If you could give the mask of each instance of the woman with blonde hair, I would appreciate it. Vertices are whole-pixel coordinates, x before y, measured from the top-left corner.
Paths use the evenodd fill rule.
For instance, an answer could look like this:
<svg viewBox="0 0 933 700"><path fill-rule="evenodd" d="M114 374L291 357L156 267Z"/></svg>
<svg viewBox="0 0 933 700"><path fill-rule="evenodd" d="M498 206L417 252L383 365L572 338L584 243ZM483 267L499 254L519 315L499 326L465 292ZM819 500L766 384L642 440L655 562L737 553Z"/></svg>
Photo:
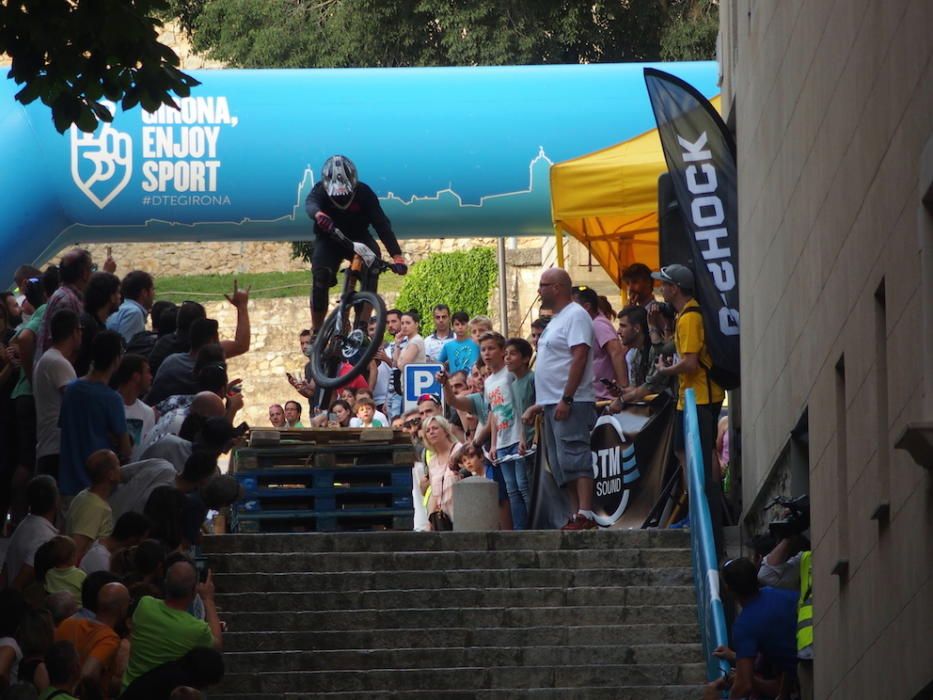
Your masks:
<svg viewBox="0 0 933 700"><path fill-rule="evenodd" d="M458 472L449 467L451 456L459 446L449 421L440 416L430 416L422 424L422 433L425 443L430 449L432 454L427 463L427 475L422 479L421 490L423 495L430 494L426 504L426 509L429 514L441 510L453 521L453 485L461 478Z"/></svg>

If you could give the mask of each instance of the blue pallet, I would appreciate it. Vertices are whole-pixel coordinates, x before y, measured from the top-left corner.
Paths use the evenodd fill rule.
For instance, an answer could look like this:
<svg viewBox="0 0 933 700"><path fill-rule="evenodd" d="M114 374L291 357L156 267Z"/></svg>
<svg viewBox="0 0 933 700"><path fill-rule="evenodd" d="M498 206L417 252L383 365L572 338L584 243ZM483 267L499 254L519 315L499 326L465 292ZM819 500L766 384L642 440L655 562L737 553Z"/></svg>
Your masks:
<svg viewBox="0 0 933 700"><path fill-rule="evenodd" d="M244 488L245 496L232 510L231 527L233 531L270 531L300 526L315 531L332 531L352 529L370 529L377 526L386 529L411 529L413 521L412 478L410 466L388 465L367 465L350 467L261 469L238 472L234 475ZM286 482L299 487L287 487Z"/></svg>

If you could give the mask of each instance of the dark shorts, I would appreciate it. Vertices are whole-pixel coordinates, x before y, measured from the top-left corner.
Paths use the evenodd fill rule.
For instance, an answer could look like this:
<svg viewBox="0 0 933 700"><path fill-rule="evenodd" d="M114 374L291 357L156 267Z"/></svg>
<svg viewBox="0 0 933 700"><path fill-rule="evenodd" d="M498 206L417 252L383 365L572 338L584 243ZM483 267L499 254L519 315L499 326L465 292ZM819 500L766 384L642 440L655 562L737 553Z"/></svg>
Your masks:
<svg viewBox="0 0 933 700"><path fill-rule="evenodd" d="M722 403L710 404L697 405L697 415L701 441L702 446L711 445L715 435ZM681 452L685 450L684 411L678 410L675 413L674 440L674 449Z"/></svg>
<svg viewBox="0 0 933 700"><path fill-rule="evenodd" d="M39 457L37 463L37 473L49 475L56 479L56 483L59 478L59 470L60 456L56 454Z"/></svg>
<svg viewBox="0 0 933 700"><path fill-rule="evenodd" d="M593 476L592 455L590 444L592 431L596 421L595 403L591 402L576 402L570 408L570 414L566 420L560 421L553 420L557 404L545 406L543 424L545 448L549 466L558 485L562 487L580 478Z"/></svg>
<svg viewBox="0 0 933 700"><path fill-rule="evenodd" d="M16 439L17 446L16 453L16 463L34 469L36 465L37 423L34 398L32 395L16 397L15 402Z"/></svg>

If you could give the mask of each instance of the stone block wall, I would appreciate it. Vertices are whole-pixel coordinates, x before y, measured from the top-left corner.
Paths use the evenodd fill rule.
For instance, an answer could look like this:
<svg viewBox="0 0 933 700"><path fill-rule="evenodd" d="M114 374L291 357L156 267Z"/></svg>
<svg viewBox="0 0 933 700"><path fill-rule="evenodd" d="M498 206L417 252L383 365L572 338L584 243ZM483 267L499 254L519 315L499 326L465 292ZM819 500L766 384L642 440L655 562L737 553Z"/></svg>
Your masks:
<svg viewBox="0 0 933 700"><path fill-rule="evenodd" d="M815 609L816 699L927 698L933 683L933 584L933 474L894 445L908 423L933 420L933 343L922 335L932 316L930 271L920 261L933 258L933 46L929 39L933 8L929 0L854 0L845 3L732 0L720 4L725 104L737 133L742 327L742 463L745 507L749 508L768 483L799 417L807 410Z"/></svg>
<svg viewBox="0 0 933 700"><path fill-rule="evenodd" d="M310 326L310 316L307 298L253 299L250 303L251 335L250 351L245 355L231 359L228 364L229 379L239 378L243 380L245 408L237 418L255 426L268 426L268 406L272 403L283 403L288 399L303 400L288 383L285 373L290 372L299 378L303 377L303 367L307 360L301 353L298 338L300 331ZM236 327L236 313L233 306L225 301L205 303L208 316L218 320L222 339L232 338ZM395 294L386 294L387 304L394 304ZM307 411L307 401L303 407Z"/></svg>

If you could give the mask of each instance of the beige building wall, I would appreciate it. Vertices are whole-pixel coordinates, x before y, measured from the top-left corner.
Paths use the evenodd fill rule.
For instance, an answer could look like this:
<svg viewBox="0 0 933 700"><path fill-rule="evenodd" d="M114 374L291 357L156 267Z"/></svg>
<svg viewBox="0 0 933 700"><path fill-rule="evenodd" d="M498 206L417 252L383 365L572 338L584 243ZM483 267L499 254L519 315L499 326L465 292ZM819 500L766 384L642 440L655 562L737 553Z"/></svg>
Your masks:
<svg viewBox="0 0 933 700"><path fill-rule="evenodd" d="M933 463L923 468L894 444L908 423L933 420L933 278L933 227L930 208L933 204L933 3L928 0L763 1L722 0L720 49L726 114L736 130L738 147L743 383L741 395L743 497L748 519L786 464L791 430L808 408L815 598L816 698L929 698L933 685Z"/></svg>

